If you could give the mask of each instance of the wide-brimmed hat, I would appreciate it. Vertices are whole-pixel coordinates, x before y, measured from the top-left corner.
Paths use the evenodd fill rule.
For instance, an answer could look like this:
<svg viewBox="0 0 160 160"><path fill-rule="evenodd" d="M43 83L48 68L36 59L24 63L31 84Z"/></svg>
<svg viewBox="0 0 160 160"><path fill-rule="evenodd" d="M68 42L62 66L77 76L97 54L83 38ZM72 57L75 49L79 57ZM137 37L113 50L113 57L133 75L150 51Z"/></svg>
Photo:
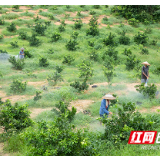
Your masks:
<svg viewBox="0 0 160 160"><path fill-rule="evenodd" d="M141 64L147 65L151 66L150 65L147 61L145 62L144 62Z"/></svg>
<svg viewBox="0 0 160 160"><path fill-rule="evenodd" d="M101 98L111 100L113 100L117 98L115 97L110 94L107 94Z"/></svg>
<svg viewBox="0 0 160 160"><path fill-rule="evenodd" d="M21 49L22 50L24 50L23 46Z"/></svg>

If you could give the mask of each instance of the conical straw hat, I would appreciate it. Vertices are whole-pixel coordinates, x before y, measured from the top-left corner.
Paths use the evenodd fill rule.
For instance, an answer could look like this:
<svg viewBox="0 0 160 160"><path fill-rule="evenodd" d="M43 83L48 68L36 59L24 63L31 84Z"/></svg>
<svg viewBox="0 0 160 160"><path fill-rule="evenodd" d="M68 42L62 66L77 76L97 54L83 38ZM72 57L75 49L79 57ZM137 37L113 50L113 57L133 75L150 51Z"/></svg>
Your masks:
<svg viewBox="0 0 160 160"><path fill-rule="evenodd" d="M23 46L21 49L22 50L24 50Z"/></svg>
<svg viewBox="0 0 160 160"><path fill-rule="evenodd" d="M111 100L117 99L110 94L107 94L101 98Z"/></svg>
<svg viewBox="0 0 160 160"><path fill-rule="evenodd" d="M147 61L145 62L144 62L141 64L147 65L151 66L150 65Z"/></svg>

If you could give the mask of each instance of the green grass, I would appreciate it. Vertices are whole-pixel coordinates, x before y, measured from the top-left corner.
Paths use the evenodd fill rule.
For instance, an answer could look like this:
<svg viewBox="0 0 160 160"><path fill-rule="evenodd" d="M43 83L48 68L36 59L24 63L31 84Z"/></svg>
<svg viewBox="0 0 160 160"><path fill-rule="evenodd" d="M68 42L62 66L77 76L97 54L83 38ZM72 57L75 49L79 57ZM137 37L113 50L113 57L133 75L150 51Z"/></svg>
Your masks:
<svg viewBox="0 0 160 160"><path fill-rule="evenodd" d="M1 90L9 95L11 95L9 88L14 78L20 78L24 81L34 82L43 81L47 82L47 90L42 90L42 86L38 86L38 89L42 91L42 98L36 102L33 99L33 97L29 99L19 100L19 104L27 103L30 108L43 108L52 107L54 108L56 103L63 98L68 101L77 100L90 100L95 101L87 108L91 113L86 115L83 113L77 113L72 123L78 128L89 128L89 131L92 131L96 133L104 133L105 127L95 118L99 118L99 110L102 96L107 93L118 93L118 107L122 107L122 103L132 102L135 103L138 110L145 108L149 111L152 106L159 106L159 97L151 101L138 92L131 91L127 91L127 84L132 83L140 83L140 80L133 78L135 72L132 70L127 72L125 64L127 56L122 54L125 48L130 49L135 56L142 61L147 61L151 64L150 69L150 76L149 83L160 83L160 77L154 73L154 69L159 65L160 58L159 53L160 41L159 43L160 33L159 29L160 24L156 23L148 26L140 24L136 28L127 24L124 18L116 17L110 13L112 5L107 8L101 4L99 9L95 9L92 5L87 5L80 7L80 5L59 5L54 8L56 6L51 5L47 6L36 5L34 6L27 6L34 10L49 9L41 12L37 13L48 18L51 13L55 18L47 28L44 36L37 36L37 38L41 40L42 44L38 47L30 46L28 40L22 40L15 36L22 31L26 31L28 36L31 36L32 32L32 28L27 25L35 25L35 21L32 19L23 19L22 16L28 16L33 17L34 13L28 11L23 13L17 14L16 13L2 14L2 18L6 18L5 25L0 26L1 34L8 37L0 41L0 49L7 51L9 55L17 55L19 52L22 46L31 53L34 57L30 59L26 57L24 69L20 71L13 69L11 64L8 61L0 62L0 71L3 75L0 79L0 86L2 86ZM100 85L96 88L92 88L91 90L77 93L74 88L70 87L70 83L76 80L82 80L79 76L78 64L80 64L83 59L90 59L88 54L94 50L99 54L99 60L96 62L91 60L94 71L94 75L86 82L90 85L97 83L102 83L107 82L106 78L104 75L102 67L104 62L101 58L104 52L108 50L108 47L103 44L103 40L110 32L116 35L115 39L117 43L121 33L124 29L127 35L130 39L130 45L119 45L114 48L118 51L118 61L115 67L114 66L116 77L113 78L111 86L105 85L107 86ZM108 16L108 20L105 24L114 25L109 29L106 27L99 28L100 34L94 37L90 35L86 37L86 32L90 25L83 23L82 29L78 30L73 28L74 24L66 24L65 31L60 33L62 38L56 42L50 42L51 33L59 32L58 29L59 26L54 24L59 18L61 20L66 19L72 21L76 18L88 17L91 10L95 11L97 17L104 15ZM133 156L142 155L158 155L160 154L158 150L144 150L140 148L142 146L132 145L121 145L119 149L115 148L115 146L103 142L99 147L100 155L108 156L111 155ZM144 46L150 51L148 56L140 54L142 45L137 45L134 41L134 36L140 31L144 32L147 27L151 27L152 31L149 35L148 33L149 39L148 44ZM47 76L55 72L55 65L63 65L64 69L61 73L65 82L58 82L56 86L52 86L48 85ZM74 31L79 33L77 40L79 48L75 51L68 51L65 46L69 40L73 32ZM44 120L48 122L53 121L56 114L51 111L45 111L33 119L36 121ZM25 149L21 150L24 146L17 146L14 151L13 149L15 141L19 142L16 134L11 141L11 145L8 151L16 152L16 155L25 155ZM35 96L37 87L27 85L27 90L19 95ZM12 19L15 24L20 27L16 32L8 32L6 27L10 25L7 19ZM72 55L76 60L70 65L62 64L65 55ZM49 67L39 67L39 58L42 56L47 57L49 63ZM65 18L65 14L71 14L67 12L77 12L81 10L81 16L70 17L70 16ZM13 48L9 43L14 41L18 41L19 48ZM109 110L117 115L117 106L112 106ZM37 76L36 78L29 76L24 72L28 70ZM157 45L153 46L149 44L153 40L157 40ZM88 46L88 41L94 41L94 47ZM54 53L49 55L48 51L52 48ZM45 19L38 20L44 24ZM12 6L1 6L5 9ZM21 153L17 152L19 147L20 147ZM144 116L149 113L142 113ZM120 26L121 22L125 26ZM158 85L158 91L160 91L160 87ZM136 103L141 101L141 105ZM100 23L104 23L103 19ZM86 11L84 15L83 11ZM59 89L55 87L60 87Z"/></svg>

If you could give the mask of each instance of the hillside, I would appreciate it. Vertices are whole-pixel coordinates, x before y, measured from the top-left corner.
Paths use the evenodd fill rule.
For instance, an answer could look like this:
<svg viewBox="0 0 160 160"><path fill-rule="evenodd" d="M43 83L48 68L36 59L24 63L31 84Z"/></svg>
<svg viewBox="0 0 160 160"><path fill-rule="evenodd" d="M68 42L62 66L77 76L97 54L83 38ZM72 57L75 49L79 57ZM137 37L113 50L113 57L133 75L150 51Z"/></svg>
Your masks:
<svg viewBox="0 0 160 160"><path fill-rule="evenodd" d="M118 107L122 108L123 103L135 103L136 111L139 111L144 118L151 116L156 124L155 130L160 130L158 126L160 119L159 115L160 107L160 77L159 79L160 71L160 22L149 23L151 24L141 22L133 24L126 19L111 12L113 6L74 5L72 6L67 5L55 6L40 5L34 6L30 5L17 7L8 5L0 6L0 94L1 102L5 102L8 98L13 106L16 103L23 105L27 103L31 119L36 122L40 121L53 122L55 117L57 117L57 103L63 100L67 104L70 111L74 105L77 111L74 118L70 123L75 125L77 129L84 129L88 128L89 135L92 143L94 143L94 134L100 135L105 133L105 124L103 125L96 119L99 118L99 110L102 98L106 93L116 94L118 102L114 105L111 105L110 110L114 115L109 115L109 119L118 115ZM113 155L123 156L138 155L160 155L159 150L142 150L141 146L129 145L123 143L116 148L113 143L107 142L111 147L110 151L105 152L103 148L108 149L102 135L102 145L96 141L100 155L104 156ZM0 129L0 155L5 156L28 155L30 150L22 150L24 144L18 139L18 132L17 136L13 135L10 140L4 133L2 126ZM140 79L142 64L145 60L151 64L149 68L150 77L148 85L155 84L157 88L155 97L150 99L137 91L135 86L141 84L141 77ZM17 69L6 59L10 56L17 56L22 46L26 52L23 69ZM24 83L26 82L26 90L21 93L15 93L16 89L11 90L10 87L13 83L13 80L19 80ZM115 75L109 82L104 74L104 70L108 71L112 69ZM79 91L70 85L77 81L85 88ZM35 102L34 98L39 90L41 98ZM14 144L20 142L19 146L14 148ZM138 42L146 40L146 43ZM62 70L57 73L57 69ZM90 29L93 25L95 28ZM40 59L42 60L40 65ZM111 69L108 69L110 65Z"/></svg>

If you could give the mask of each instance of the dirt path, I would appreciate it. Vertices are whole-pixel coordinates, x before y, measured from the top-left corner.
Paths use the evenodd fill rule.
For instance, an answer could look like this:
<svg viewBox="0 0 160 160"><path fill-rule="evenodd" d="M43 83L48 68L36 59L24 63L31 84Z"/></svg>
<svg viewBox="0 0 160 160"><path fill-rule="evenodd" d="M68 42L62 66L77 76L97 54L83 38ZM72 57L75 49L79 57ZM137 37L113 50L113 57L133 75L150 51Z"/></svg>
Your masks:
<svg viewBox="0 0 160 160"><path fill-rule="evenodd" d="M52 110L53 108L54 107L51 107L47 108L43 108L45 109L41 108L32 108L30 109L31 113L30 116L31 118L35 118L35 117L39 115L37 114L43 113L41 112Z"/></svg>
<svg viewBox="0 0 160 160"><path fill-rule="evenodd" d="M72 101L70 104L69 110L70 108L71 110L72 106L76 108L77 110L76 114L77 113L82 112L88 108L90 104L91 106L91 104L95 102L92 100L75 100L77 101Z"/></svg>
<svg viewBox="0 0 160 160"><path fill-rule="evenodd" d="M154 106L150 108L144 108L137 110L141 113L156 113L160 114L160 106Z"/></svg>

